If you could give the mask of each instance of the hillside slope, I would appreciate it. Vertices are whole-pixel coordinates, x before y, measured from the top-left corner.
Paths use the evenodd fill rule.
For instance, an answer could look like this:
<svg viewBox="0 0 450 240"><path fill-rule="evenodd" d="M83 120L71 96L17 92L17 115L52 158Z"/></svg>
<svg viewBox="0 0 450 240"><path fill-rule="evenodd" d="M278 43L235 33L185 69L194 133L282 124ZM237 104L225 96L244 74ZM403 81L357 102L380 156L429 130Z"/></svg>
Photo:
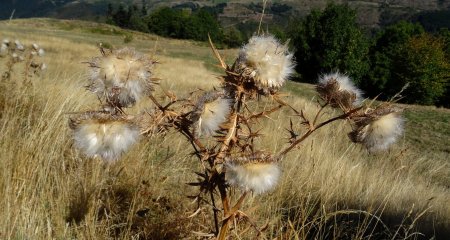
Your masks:
<svg viewBox="0 0 450 240"><path fill-rule="evenodd" d="M181 98L200 88L207 90L219 85L216 61L208 45L190 41L163 39L153 35L132 32L108 25L81 21L46 19L23 19L10 21L0 21L0 39L20 40L26 46L37 43L44 48L46 53L42 59L48 64L47 72L33 80L31 84L22 84L23 68L13 68L14 81L0 81L0 189L0 216L0 239L194 239L199 232L208 233L214 230L209 207L197 211L197 206L187 197L198 193L185 183L197 180L197 175L193 173L203 166L192 155L191 147L179 134L171 132L145 137L115 164L106 164L99 159L86 157L73 147L72 133L67 125L71 113L100 108L97 97L85 90L89 73L86 62L101 54L97 48L99 42L117 47L133 47L159 62L155 67L154 76L162 79L153 96L163 99L161 88L174 93ZM248 196L242 209L257 226L267 226L262 234L268 239L381 239L448 239L450 232L450 161L450 137L450 110L410 105L402 105L407 111L406 135L387 152L372 155L360 146L351 143L347 137L349 126L344 121L325 127L279 163L283 172L277 188L270 194ZM303 127L291 111L286 109L263 119L259 122L262 135L257 143L269 151L278 151L285 142L290 118L299 129ZM314 116L318 109L313 85L290 82L282 88L285 100L308 116ZM250 227L245 234L242 228L232 232L235 239L255 239L257 232ZM151 107L151 102L145 101L141 104L125 111L132 114ZM236 50L220 50L225 59L234 59L237 54ZM327 107L319 122L337 114L333 109ZM8 63L6 58L0 58L0 72L5 71ZM133 35L133 41L125 45L123 37L124 33ZM272 100L262 97L261 108Z"/></svg>
<svg viewBox="0 0 450 240"><path fill-rule="evenodd" d="M118 6L118 1L108 0L4 0L0 12L0 19L8 19L13 11L16 18L40 17L51 17L67 19L90 19L101 20L106 13L107 5L110 3ZM448 10L450 7L450 0L429 0L425 1L415 0L335 0L334 3L347 3L358 11L358 17L359 21L363 26L374 27L401 19L409 18L420 12L427 11ZM165 1L155 0L145 0L148 9L153 9L164 6L174 7L178 6L194 8L204 6L212 6L218 3L226 3L232 7L228 7L224 17L231 16L231 22L236 22L247 20L245 16L234 16L235 13L239 14L251 12L255 10L254 8L249 8L249 4L261 5L261 1L248 0L240 1L230 1L224 0L220 1L208 0L199 1L179 0L169 0ZM320 8L324 8L329 1L325 0L279 0L277 1L269 1L269 6L274 3L279 4L285 4L293 8L288 15L295 16L305 16L313 9ZM119 3L142 5L142 0L126 0ZM279 16L285 17L285 13Z"/></svg>

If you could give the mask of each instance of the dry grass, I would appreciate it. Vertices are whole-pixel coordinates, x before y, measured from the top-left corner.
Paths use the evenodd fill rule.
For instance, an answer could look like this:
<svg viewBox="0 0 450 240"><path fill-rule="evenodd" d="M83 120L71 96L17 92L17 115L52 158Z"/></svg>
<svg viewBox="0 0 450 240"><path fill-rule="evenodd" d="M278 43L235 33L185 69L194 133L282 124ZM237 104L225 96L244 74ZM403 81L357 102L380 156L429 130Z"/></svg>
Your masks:
<svg viewBox="0 0 450 240"><path fill-rule="evenodd" d="M0 172L1 200L0 239L102 239L109 238L170 239L193 238L192 231L207 232L213 228L207 208L196 218L187 218L197 208L184 196L194 194L194 188L186 187L185 183L196 177L192 172L200 166L190 155L189 146L175 133L143 140L114 165L106 166L98 160L87 159L74 150L67 122L67 113L96 108L97 99L84 91L86 67L82 62L98 54L95 45L99 38L119 46L123 37L114 35L108 36L82 32L58 30L43 24L45 35L37 32L27 24L16 22L10 25L0 21L0 37L17 38L26 44L36 41L48 52L44 60L49 66L48 72L31 87L19 87L21 69L15 69L16 83L1 82L0 149ZM291 239L362 239L368 237L375 239L389 239L420 238L415 232L420 231L430 237L434 234L441 240L450 235L450 193L448 182L450 173L448 160L419 151L404 139L388 153L368 155L365 150L347 140L348 127L342 122L322 129L283 160L283 175L281 183L273 193L248 199L243 209L260 225L269 222L266 238ZM134 46L147 53L154 54L160 62L155 75L163 79L161 85L181 95L197 88L208 89L217 84L214 72L200 60L210 61L209 48L188 42L159 40L155 51L154 36L133 41ZM260 124L267 136L257 143L269 150L280 150L286 136L283 128L288 127L290 115L287 111L283 111ZM313 115L317 108L311 99L297 97L293 94L288 100L299 109L304 108L307 115ZM253 234L251 229L245 234L234 232L233 238L249 238ZM406 132L415 130L410 125ZM326 115L334 115L331 109ZM145 108L145 103L137 107Z"/></svg>

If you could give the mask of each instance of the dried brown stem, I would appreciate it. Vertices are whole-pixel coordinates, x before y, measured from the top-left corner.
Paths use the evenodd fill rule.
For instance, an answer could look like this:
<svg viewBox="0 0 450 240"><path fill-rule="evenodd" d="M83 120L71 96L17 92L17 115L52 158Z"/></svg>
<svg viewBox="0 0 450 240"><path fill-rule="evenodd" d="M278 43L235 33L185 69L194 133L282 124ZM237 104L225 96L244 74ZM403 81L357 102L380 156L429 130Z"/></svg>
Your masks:
<svg viewBox="0 0 450 240"><path fill-rule="evenodd" d="M226 212L224 208L224 217L221 229L220 228L219 236L216 238L219 240L225 240L228 233L230 224L232 223L242 204L244 200L248 193L248 191L245 191L241 196L235 205L230 209L229 205L229 201L227 202L228 206L228 212L227 210ZM226 195L226 190L225 193Z"/></svg>
<svg viewBox="0 0 450 240"><path fill-rule="evenodd" d="M359 107L352 110L348 112L333 118L327 120L317 125L313 125L313 127L310 127L307 132L303 134L300 138L291 143L288 147L278 153L276 159L281 159L290 151L294 148L300 143L304 141L307 137L320 128L337 120L344 119L348 118L349 116L358 111L363 107ZM317 113L320 114L320 111Z"/></svg>
<svg viewBox="0 0 450 240"><path fill-rule="evenodd" d="M270 114L277 111L283 107L284 105L281 104L267 111L263 111L259 113L255 114L252 115L247 118L247 120L253 119L254 118L258 118L269 115Z"/></svg>
<svg viewBox="0 0 450 240"><path fill-rule="evenodd" d="M214 45L209 34L208 33L208 38L210 46L215 56L218 60L220 63L222 68L226 70L227 68L227 66L220 55L217 49Z"/></svg>

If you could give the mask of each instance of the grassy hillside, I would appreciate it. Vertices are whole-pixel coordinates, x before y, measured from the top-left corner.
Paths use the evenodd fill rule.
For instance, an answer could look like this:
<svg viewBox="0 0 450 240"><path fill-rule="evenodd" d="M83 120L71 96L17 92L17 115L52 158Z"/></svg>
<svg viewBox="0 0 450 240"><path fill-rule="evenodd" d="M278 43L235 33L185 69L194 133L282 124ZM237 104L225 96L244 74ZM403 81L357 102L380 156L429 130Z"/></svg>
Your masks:
<svg viewBox="0 0 450 240"><path fill-rule="evenodd" d="M118 162L107 166L97 159L89 159L74 149L68 124L68 113L98 108L97 98L83 89L87 82L87 66L83 62L99 55L97 44L101 42L117 47L132 46L159 61L154 74L161 79L161 86L181 95L198 88L209 89L220 84L216 77L219 73L209 47L202 43L158 38L152 35L130 32L110 26L77 21L62 21L43 19L0 22L0 38L19 39L27 45L37 41L47 52L43 59L48 65L48 71L29 85L22 85L22 69L15 68L13 81L0 83L0 140L0 182L1 200L0 239L104 239L108 238L129 239L193 239L197 232L208 232L214 229L209 210L204 208L195 218L188 218L197 209L186 196L195 194L195 189L184 184L196 178L194 171L200 169L200 165L190 154L189 145L175 133L144 139ZM450 160L450 146L450 110L404 105L407 120L405 137L388 152L370 156L364 149L347 141L348 125L343 122L325 127L282 161L283 174L280 183L274 192L261 196L253 196L244 203L244 210L258 226L269 224L263 235L268 239L390 239L425 238L447 239L450 233ZM259 144L270 151L278 151L283 143L292 114L285 110L260 123L265 135ZM290 82L283 90L290 94L285 99L310 116L317 110L313 86ZM253 239L256 233L251 228L244 233L241 229L232 232L233 239ZM236 50L220 51L230 62L236 55ZM145 102L129 111L138 112L151 103ZM124 45L123 38L130 33L134 40ZM325 112L324 118L337 113L330 109ZM5 70L4 60L0 58L0 72Z"/></svg>
<svg viewBox="0 0 450 240"><path fill-rule="evenodd" d="M371 28L392 23L402 19L417 18L426 18L430 21L429 25L440 25L449 26L443 19L449 14L445 11L450 7L450 2L437 0L421 1L406 0L396 1L370 0L359 1L349 0L335 0L334 3L341 4L341 3L348 4L358 12L358 20L361 25L365 27ZM107 10L107 5L111 3L117 5L121 3L126 4L134 4L141 6L142 0L124 0L120 1L106 0L82 0L78 1L72 0L4 0L0 9L0 19L8 19L14 10L14 18L45 17L50 17L64 19L79 19L100 21L104 21ZM254 21L259 19L253 12L261 12L262 1L248 0L203 0L199 1L185 0L146 0L147 9L152 10L165 6L186 8L191 7L213 6L223 3L229 4L225 11L224 15L220 17L221 22L226 26L241 22ZM268 7L266 11L269 15L273 14L267 22L270 23L285 25L290 16L305 16L313 9L322 9L331 1L323 0L273 0L268 2ZM270 6L274 4L288 5L292 9L286 12L278 12ZM440 17L441 21L434 19ZM420 15L423 11L425 15Z"/></svg>

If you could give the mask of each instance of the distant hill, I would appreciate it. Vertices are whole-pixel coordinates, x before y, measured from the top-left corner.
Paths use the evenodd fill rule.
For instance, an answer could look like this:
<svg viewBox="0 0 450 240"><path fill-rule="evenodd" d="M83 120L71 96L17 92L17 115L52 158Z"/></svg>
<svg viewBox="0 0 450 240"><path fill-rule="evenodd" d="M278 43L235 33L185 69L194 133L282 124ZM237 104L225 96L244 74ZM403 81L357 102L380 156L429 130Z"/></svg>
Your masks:
<svg viewBox="0 0 450 240"><path fill-rule="evenodd" d="M45 17L49 17L67 19L78 19L102 21L106 13L107 5L110 3L114 5L125 4L135 4L141 6L144 2L149 10L164 6L193 9L205 6L215 6L222 3L223 12L219 14L220 21L226 25L249 21L256 21L260 19L260 15L258 15L262 8L262 1L243 0L239 1L223 0L201 0L197 1L179 0L123 0L119 1L113 0L2 0L2 6L0 9L0 19L8 19L14 10L14 18ZM391 23L401 19L421 19L420 15L424 13L428 19L435 19L434 14L438 15L440 19L450 18L450 0L365 0L361 1L351 0L336 0L335 3L346 3L357 10L360 24L370 28ZM271 0L267 9L265 21L286 21L291 16L305 16L313 9L323 9L329 1L327 0Z"/></svg>

